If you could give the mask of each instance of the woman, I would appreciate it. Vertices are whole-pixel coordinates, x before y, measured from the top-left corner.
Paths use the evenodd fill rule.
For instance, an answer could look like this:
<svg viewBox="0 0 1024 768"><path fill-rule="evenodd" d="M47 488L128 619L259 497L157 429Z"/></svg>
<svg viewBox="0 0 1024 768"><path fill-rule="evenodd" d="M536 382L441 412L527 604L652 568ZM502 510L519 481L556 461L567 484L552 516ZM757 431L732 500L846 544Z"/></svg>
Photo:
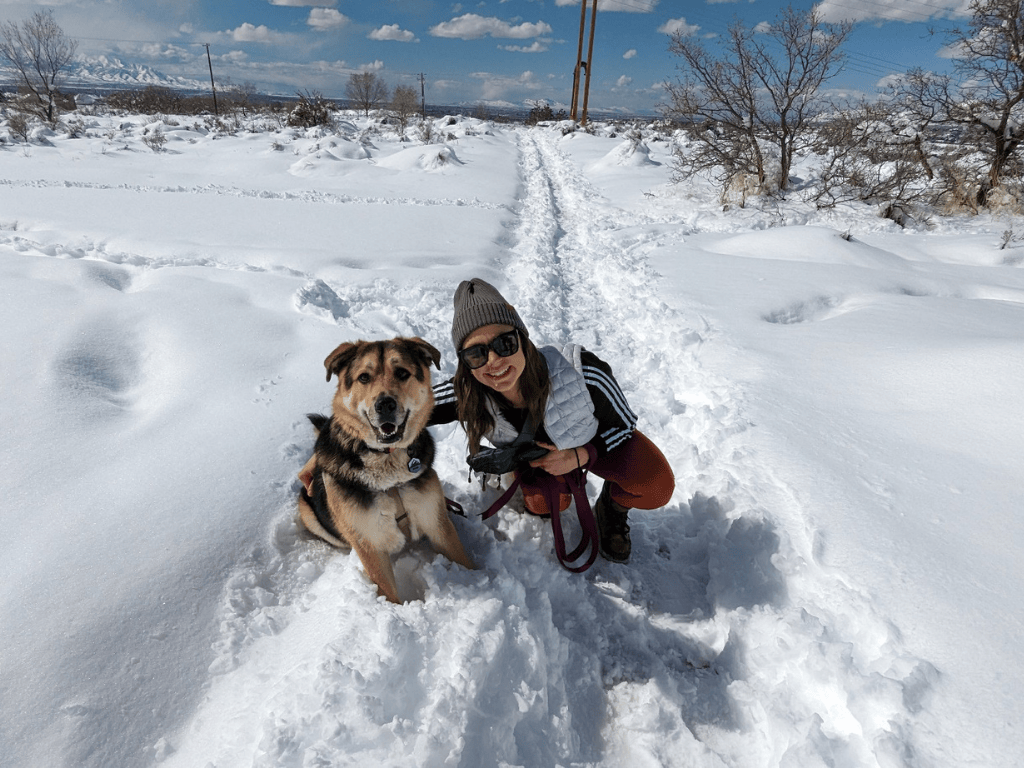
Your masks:
<svg viewBox="0 0 1024 768"><path fill-rule="evenodd" d="M478 278L462 282L455 293L452 340L460 358L454 379L434 387L436 402L431 424L461 422L466 431L471 454L477 454L484 438L497 447L513 444L528 423L535 425L534 442L550 451L529 465L558 479L589 464L591 473L606 479L594 510L599 532L601 554L610 561L625 562L631 554L628 513L631 508L656 509L667 504L674 490L674 477L662 452L635 427L636 419L606 362L576 344L537 349L518 313L493 286ZM551 513L541 488L531 484L529 472L522 475L526 511L541 515ZM559 512L567 508L572 498L563 478Z"/></svg>

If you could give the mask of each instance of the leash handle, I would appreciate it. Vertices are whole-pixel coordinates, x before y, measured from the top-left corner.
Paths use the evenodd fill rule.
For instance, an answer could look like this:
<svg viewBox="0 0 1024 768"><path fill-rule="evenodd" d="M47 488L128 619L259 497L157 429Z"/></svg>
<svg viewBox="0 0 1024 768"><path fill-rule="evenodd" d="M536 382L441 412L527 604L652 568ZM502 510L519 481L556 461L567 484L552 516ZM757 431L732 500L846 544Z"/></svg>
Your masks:
<svg viewBox="0 0 1024 768"><path fill-rule="evenodd" d="M586 493L586 475L594 460L588 450L588 459L585 465L565 475L565 481L576 503L576 508L582 531L580 543L571 551L567 553L564 534L560 518L559 502L560 486L551 475L544 473L539 474L539 484L551 516L556 556L563 567L572 572L579 573L588 570L596 560L599 549L599 536L595 516ZM482 514L482 519L489 519L510 500L521 484L521 475L516 473L515 478L508 489ZM589 557L583 564L574 566L569 564L577 561L590 547Z"/></svg>
<svg viewBox="0 0 1024 768"><path fill-rule="evenodd" d="M575 501L577 514L581 527L581 540L575 549L567 554L560 518L559 505L554 483L546 484L544 490L546 499L551 512L556 554L561 565L571 572L578 573L588 570L596 560L599 549L599 536L595 516L586 493L586 474L594 460L588 453L588 459L586 466L573 471L566 475L566 482ZM590 555L583 564L575 566L568 565L583 555L590 546Z"/></svg>

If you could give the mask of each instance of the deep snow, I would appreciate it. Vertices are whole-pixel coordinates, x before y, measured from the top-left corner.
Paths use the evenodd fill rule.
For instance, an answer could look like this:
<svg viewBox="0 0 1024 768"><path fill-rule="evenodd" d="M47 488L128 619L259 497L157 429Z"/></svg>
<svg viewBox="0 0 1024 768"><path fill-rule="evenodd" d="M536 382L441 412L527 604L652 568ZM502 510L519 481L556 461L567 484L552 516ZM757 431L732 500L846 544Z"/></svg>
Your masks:
<svg viewBox="0 0 1024 768"><path fill-rule="evenodd" d="M498 126L466 118L436 121L445 144L402 143L349 114L334 131L215 134L184 119L90 118L87 137L38 136L32 145L0 144L0 291L3 322L0 601L0 752L4 766L618 765L655 766L1007 766L1019 764L1022 632L1024 288L1022 245L1000 251L1001 232L1024 229L1021 218L940 218L903 232L865 207L819 215L798 201L723 211L714 191L697 182L671 186L668 144L651 136L638 149L603 126L594 135ZM632 514L634 555L626 567L601 561L582 577L557 566L548 523L505 510L486 524L477 515L494 493L467 482L462 433L438 428L440 473L449 494L470 512L455 522L479 569L470 573L415 545L398 562L406 605L380 601L355 559L300 536L293 520L297 473L313 444L305 413L330 407L322 360L340 341L415 333L443 350L442 377L455 371L449 333L454 286L474 274L498 284L542 341L579 340L611 363L645 431L663 448L677 474L677 494L663 511ZM169 140L158 154L141 141L158 127Z"/></svg>

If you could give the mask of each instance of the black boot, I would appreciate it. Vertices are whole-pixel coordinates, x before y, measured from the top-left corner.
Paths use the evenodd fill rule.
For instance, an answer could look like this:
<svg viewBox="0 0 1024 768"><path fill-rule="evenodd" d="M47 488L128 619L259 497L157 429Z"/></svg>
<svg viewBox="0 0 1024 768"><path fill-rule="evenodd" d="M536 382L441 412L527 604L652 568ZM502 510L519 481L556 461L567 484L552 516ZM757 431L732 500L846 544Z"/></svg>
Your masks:
<svg viewBox="0 0 1024 768"><path fill-rule="evenodd" d="M599 533L600 545L600 552L603 557L614 562L624 562L628 560L631 552L630 529L627 520L629 509L613 501L610 496L610 483L605 482L600 495L594 507L594 511Z"/></svg>

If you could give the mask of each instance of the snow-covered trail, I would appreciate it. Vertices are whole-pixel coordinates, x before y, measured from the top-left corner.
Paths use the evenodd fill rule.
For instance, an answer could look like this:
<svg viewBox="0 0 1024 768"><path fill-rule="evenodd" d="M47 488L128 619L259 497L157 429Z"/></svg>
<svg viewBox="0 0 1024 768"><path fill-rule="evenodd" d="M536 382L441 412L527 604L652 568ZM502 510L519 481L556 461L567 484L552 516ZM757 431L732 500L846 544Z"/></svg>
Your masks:
<svg viewBox="0 0 1024 768"><path fill-rule="evenodd" d="M640 420L640 427L662 447L676 471L678 508L631 515L641 532L638 552L621 582L633 603L644 607L653 626L665 621L683 637L703 644L702 657L716 674L727 677L727 707L739 736L723 721L703 728L697 712L709 704L699 696L667 700L656 694L661 717L674 718L728 763L745 764L755 752L768 764L808 764L808 760L866 765L913 762L915 735L911 717L936 674L928 663L901 654L898 633L841 574L823 570L814 562L815 533L796 495L778 475L774 460L748 439L741 387L701 365L703 345L729 344L705 318L671 309L658 295L659 280L645 259L648 239L634 235L655 223L646 213L625 211L609 205L559 147L552 132L519 132L525 187L522 235L508 274L519 290L518 305L541 338L576 339L609 358ZM610 704L624 713L649 691L633 682L611 688ZM618 725L610 731L635 748L638 741ZM679 541L696 546L674 552Z"/></svg>
<svg viewBox="0 0 1024 768"><path fill-rule="evenodd" d="M518 130L521 191L507 251L497 258L492 273L540 342L578 341L611 363L646 433L665 451L678 477L675 499L662 511L632 514L634 555L628 566L599 562L584 576L567 573L555 561L549 523L505 510L487 525L473 515L483 502L464 482L463 445L453 431L440 430L439 470L448 492L471 512L456 525L480 569L468 573L417 547L400 559L399 570L418 599L398 607L377 601L356 560L299 537L288 506L280 508L265 545L240 564L225 591L209 691L188 728L161 739L155 756L168 766L464 765L883 766L915 764L916 714L933 674L928 664L902 655L897 632L842 577L815 564L814 534L797 499L750 436L739 387L704 363L707 348L729 343L705 318L672 308L659 297L659 280L645 259L647 245L624 234L652 223L645 215L615 208L602 197L546 131ZM450 324L452 286L445 284L348 283L311 277L293 298L296 309L340 326L345 334L380 337L395 332L444 339ZM301 438L285 449L300 465Z"/></svg>

